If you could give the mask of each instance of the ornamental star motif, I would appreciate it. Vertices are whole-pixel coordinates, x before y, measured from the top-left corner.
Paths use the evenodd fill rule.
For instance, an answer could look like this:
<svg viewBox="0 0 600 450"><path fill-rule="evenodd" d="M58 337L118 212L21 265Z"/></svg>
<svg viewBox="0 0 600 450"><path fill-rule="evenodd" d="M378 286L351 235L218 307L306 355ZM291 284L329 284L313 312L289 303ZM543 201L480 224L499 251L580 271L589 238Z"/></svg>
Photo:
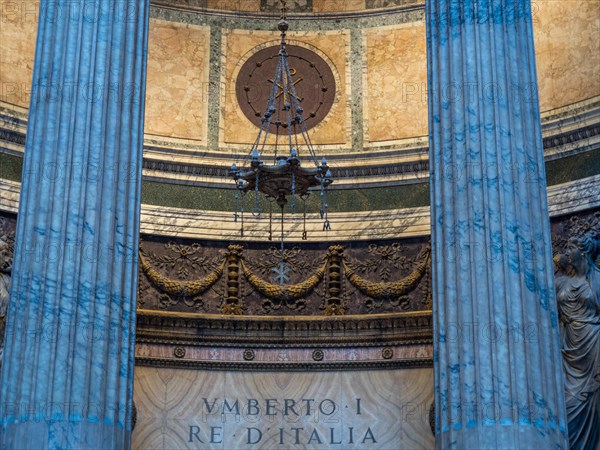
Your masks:
<svg viewBox="0 0 600 450"><path fill-rule="evenodd" d="M276 275L277 276L273 277L273 281L277 282L281 285L283 285L290 280L290 276L288 275L290 271L290 270L287 266L284 260L282 259L279 264L279 267L271 269Z"/></svg>

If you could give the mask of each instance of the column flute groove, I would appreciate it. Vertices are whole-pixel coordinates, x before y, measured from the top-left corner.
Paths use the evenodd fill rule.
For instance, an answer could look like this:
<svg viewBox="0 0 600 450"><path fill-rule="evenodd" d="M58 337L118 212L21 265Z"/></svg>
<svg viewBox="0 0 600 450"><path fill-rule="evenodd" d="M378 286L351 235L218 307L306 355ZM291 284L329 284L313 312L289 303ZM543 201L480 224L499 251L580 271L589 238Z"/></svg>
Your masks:
<svg viewBox="0 0 600 450"><path fill-rule="evenodd" d="M138 258L141 175L149 2L88 2L81 0L64 3L41 0L38 33L25 153L7 322L6 345L0 382L0 447L4 449L29 448L67 449L130 448Z"/></svg>
<svg viewBox="0 0 600 450"><path fill-rule="evenodd" d="M554 295L550 234L531 19L531 6L527 0L440 0L426 2L428 64L433 268L436 420L436 444L438 448L567 448L557 314Z"/></svg>

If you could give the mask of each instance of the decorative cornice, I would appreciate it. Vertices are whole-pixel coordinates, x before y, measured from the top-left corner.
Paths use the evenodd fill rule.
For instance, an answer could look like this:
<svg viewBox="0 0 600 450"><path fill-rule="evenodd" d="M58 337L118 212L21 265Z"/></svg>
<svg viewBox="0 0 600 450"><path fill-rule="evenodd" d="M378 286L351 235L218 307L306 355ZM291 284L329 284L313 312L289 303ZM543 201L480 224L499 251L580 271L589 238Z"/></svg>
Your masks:
<svg viewBox="0 0 600 450"><path fill-rule="evenodd" d="M138 310L136 340L136 365L163 367L180 367L215 370L258 371L317 371L390 369L432 366L432 311L358 316L287 316L283 317L241 316L225 316Z"/></svg>
<svg viewBox="0 0 600 450"><path fill-rule="evenodd" d="M0 141L4 141L10 143L24 146L25 144L26 138L25 134L17 131L5 129L0 128Z"/></svg>
<svg viewBox="0 0 600 450"><path fill-rule="evenodd" d="M137 317L137 342L170 345L184 344L198 346L251 346L263 348L280 348L313 346L317 343L324 348L364 347L396 344L401 345L432 344L432 320L431 311L353 316L230 316L138 310Z"/></svg>
<svg viewBox="0 0 600 450"><path fill-rule="evenodd" d="M417 140L410 145L386 149L371 148L368 153L360 152L349 152L342 154L322 154L336 166L332 169L337 180L334 189L366 187L412 183L420 183L427 180L429 169L427 141ZM230 187L229 176L231 161L230 152L215 151L194 146L187 148L173 148L174 143L157 141L153 136L144 146L145 157L143 161L144 179L162 182L224 188ZM585 102L580 108L549 114L544 120L544 135L543 142L547 160L553 160L600 148L600 105L596 102ZM26 139L25 132L26 126L20 110L11 111L8 107L0 107L0 153L22 154ZM5 148L1 147L1 143L5 143Z"/></svg>
<svg viewBox="0 0 600 450"><path fill-rule="evenodd" d="M180 368L185 368L205 370L234 371L264 371L317 372L324 371L328 372L335 371L364 370L385 370L428 367L433 367L433 358L423 358L402 360L356 361L316 362L311 363L305 362L298 363L294 362L251 362L219 361L201 361L185 359L157 358L141 357L137 356L135 360L137 366Z"/></svg>
<svg viewBox="0 0 600 450"><path fill-rule="evenodd" d="M417 174L429 172L429 161L418 161L405 163L374 165L361 165L349 167L332 168L336 180L363 178L366 177L383 177L395 175L415 175L415 181L418 180ZM145 159L143 163L144 169L164 173L215 178L229 178L230 166L221 166L198 164L171 162ZM353 183L350 185L355 188L357 186ZM216 185L213 181L210 185ZM227 187L232 183L228 182Z"/></svg>
<svg viewBox="0 0 600 450"><path fill-rule="evenodd" d="M280 14L278 10L265 12L236 10L215 9L206 7L206 2L185 0L151 0L151 7L171 10L186 13L202 14L207 16L240 19L264 20L271 21ZM424 2L417 2L409 4L376 8L368 8L352 11L312 12L314 11L298 12L292 11L287 14L288 19L298 19L318 21L333 21L345 19L360 19L383 16L387 15L400 14L412 11L424 11L425 6Z"/></svg>
<svg viewBox="0 0 600 450"><path fill-rule="evenodd" d="M573 144L596 137L600 135L600 123L596 123L591 125L546 137L543 140L544 150L548 153L553 149L561 147L566 145ZM547 155L546 159L554 159L567 156L566 151L558 154L555 154L550 158ZM569 152L570 155L578 152ZM583 145L582 148L586 148Z"/></svg>
<svg viewBox="0 0 600 450"><path fill-rule="evenodd" d="M356 241L391 238L395 239L402 238L428 236L430 232L430 214L429 207L418 207L378 211L357 211L345 213L330 213L330 219L336 223L343 225L333 232L322 231L322 222L318 215L309 215L307 222L307 230L312 242L330 242L334 239L341 242L352 240ZM233 222L229 212L223 212L164 207L145 204L142 206L141 225L141 232L147 235L241 241L255 241L264 239L268 232L265 224L252 223L255 231L240 239L239 226ZM596 175L548 187L548 200L550 216L556 217L600 207L600 175ZM20 187L20 183L0 178L0 210L10 213L17 213ZM288 242L302 242L300 228L290 230Z"/></svg>

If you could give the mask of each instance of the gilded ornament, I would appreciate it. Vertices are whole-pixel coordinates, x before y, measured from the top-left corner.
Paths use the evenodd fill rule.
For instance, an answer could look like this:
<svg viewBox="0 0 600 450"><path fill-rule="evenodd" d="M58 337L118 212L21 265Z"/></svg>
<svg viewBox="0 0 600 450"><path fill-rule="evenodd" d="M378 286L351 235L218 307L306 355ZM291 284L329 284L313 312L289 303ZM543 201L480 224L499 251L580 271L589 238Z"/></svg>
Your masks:
<svg viewBox="0 0 600 450"><path fill-rule="evenodd" d="M241 259L240 266L244 275L253 288L269 299L284 302L300 299L308 295L317 285L323 279L327 265L326 261L316 272L303 282L289 285L282 285L270 283L260 278L252 272Z"/></svg>
<svg viewBox="0 0 600 450"><path fill-rule="evenodd" d="M148 281L146 289L152 288L156 290L155 298L159 309L172 310L182 304L195 310L239 316L247 313L246 297L252 296L254 303L259 300L264 314L284 308L295 311L303 311L316 296L322 300L321 306L311 305L314 309L319 308L325 316L341 316L347 313L351 297L353 305L361 305L369 312L386 305L401 311L415 309L419 303L413 303L413 293L418 287L417 298L425 298L421 303L426 306L430 291L429 286L430 254L429 246L424 247L411 274L399 281L386 281L391 273L409 269L409 258L402 254L404 247L398 244L386 245L370 245L368 250L369 258L364 262L349 261L344 246L332 245L322 257L316 257L295 247L284 251L284 258L289 274L303 281L292 284L268 281L268 273L276 263L281 263L281 255L275 247L259 254L251 252L246 256L244 246L237 244L230 245L218 256L207 256L199 253L203 248L199 244L183 245L170 243L164 248L177 254L176 258L140 252L140 271ZM185 264L202 264L201 269L206 272L202 278L190 281L174 279L159 273L161 267L180 273L175 261ZM385 281L373 281L365 278L362 273L373 273ZM210 289L218 296L206 297ZM252 304L250 309L254 315L257 305ZM218 280L224 281L222 287L217 289ZM141 287L140 297L145 296Z"/></svg>
<svg viewBox="0 0 600 450"><path fill-rule="evenodd" d="M329 316L340 316L345 314L346 309L347 309L345 305L331 304L326 304L323 309L324 313L324 315Z"/></svg>
<svg viewBox="0 0 600 450"><path fill-rule="evenodd" d="M364 294L370 297L378 299L388 299L400 297L414 290L429 267L430 250L428 247L425 251L421 261L413 272L402 280L391 282L383 282L377 283L366 279L360 276L346 263L345 259L342 259L342 266L345 272L347 278L351 284Z"/></svg>
<svg viewBox="0 0 600 450"><path fill-rule="evenodd" d="M226 261L224 260L216 269L212 271L206 276L197 280L181 282L176 280L171 279L162 275L148 263L140 251L140 263L143 271L150 281L162 292L172 296L181 297L196 297L204 293L218 281L224 271Z"/></svg>
<svg viewBox="0 0 600 450"><path fill-rule="evenodd" d="M235 244L233 245L229 245L226 256L227 262L227 279L226 283L227 287L227 294L225 300L222 304L220 310L222 314L229 315L243 315L245 307L242 299L240 282L239 263L242 256L243 246Z"/></svg>
<svg viewBox="0 0 600 450"><path fill-rule="evenodd" d="M244 309L243 305L239 304L235 304L225 303L221 306L220 310L223 315L243 315L244 313Z"/></svg>

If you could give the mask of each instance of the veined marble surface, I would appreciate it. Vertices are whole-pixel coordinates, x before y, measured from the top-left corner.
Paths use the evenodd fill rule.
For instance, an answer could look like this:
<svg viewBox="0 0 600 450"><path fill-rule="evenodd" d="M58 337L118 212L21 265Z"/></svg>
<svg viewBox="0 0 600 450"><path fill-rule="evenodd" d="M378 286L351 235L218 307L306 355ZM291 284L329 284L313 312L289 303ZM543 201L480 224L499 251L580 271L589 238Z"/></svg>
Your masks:
<svg viewBox="0 0 600 450"><path fill-rule="evenodd" d="M138 421L133 434L133 447L141 449L157 448L242 450L275 449L296 450L322 448L338 448L348 450L433 449L435 440L429 426L429 409L433 398L432 370L428 368L414 369L323 373L308 372L296 373L243 373L143 367L137 366L135 372L135 400L138 411Z"/></svg>
<svg viewBox="0 0 600 450"><path fill-rule="evenodd" d="M332 55L332 61L341 72L353 73L352 80L342 78L342 83L353 87L344 92L339 111L331 114L331 128L315 135L314 144L343 141L344 148L349 145L347 135L361 132L362 122L368 120L364 144L397 143L409 134L413 137L427 135L426 110L427 94L425 36L422 1L414 2L383 0L299 0L288 4L302 3L316 14L302 13L292 19L294 31L305 33L302 40ZM221 63L223 36L262 29L264 34L274 30L276 19L272 9L256 10L260 0L157 0L153 8L150 28L148 109L146 131L150 135L177 136L206 143L208 133L218 133L222 121L210 122L205 128L206 113L219 115L223 109L228 122L242 125L246 131L249 124L241 120L236 102L223 103L228 86L218 81L229 72L227 65ZM533 14L542 110L547 111L597 96L600 92L600 33L597 25L600 3L596 1L544 1L533 2ZM27 107L30 97L36 25L39 17L39 1L5 2L0 31L0 77L3 81L1 97L11 103ZM348 40L318 34L324 31L342 36L356 33L359 37L347 51ZM223 56L235 65L237 55L234 44ZM447 95L461 94L465 87L458 85L450 88ZM408 6L361 11L354 10L402 4ZM257 134L244 133L246 145L252 143ZM347 105L351 105L352 113L358 119L349 124ZM364 89L360 75L363 71L369 83ZM363 150L362 144L351 148L357 153ZM253 10L261 16L243 15ZM214 89L218 92L215 96L205 95ZM168 87L162 80L168 74ZM229 8L229 13L214 11ZM478 89L486 95L485 85ZM210 57L212 68L205 64ZM229 139L239 138L232 132Z"/></svg>
<svg viewBox="0 0 600 450"><path fill-rule="evenodd" d="M364 143L365 152L351 153L336 146L324 145L317 153L328 158L336 176L333 189L353 189L421 183L429 179L428 138L420 137L393 142ZM143 176L145 181L222 188L231 188L232 182L228 175L230 164L245 153L237 149L219 149L215 138L214 147L203 145L201 141L146 134L145 139ZM596 97L547 112L542 115L542 122L546 162L598 150L600 146L600 97ZM0 101L0 152L22 158L27 122L27 109ZM550 175L558 175L556 166ZM369 105L366 97L364 105ZM569 175L565 172L558 176ZM369 127L366 120L365 129Z"/></svg>
<svg viewBox="0 0 600 450"><path fill-rule="evenodd" d="M5 24L9 33L19 29L18 19L28 15L18 8L39 7L39 24L32 79L32 92L16 232L0 385L0 448L73 449L130 448L131 435L140 206L141 198L144 109L149 9L149 0L129 4L104 2L91 5L80 2L60 3L44 0L40 2L2 3L0 71L2 93L11 80L4 80L5 70L16 71L4 51L21 58L19 47L5 46ZM90 176L100 162L108 167L130 169L127 179L114 170ZM59 177L40 176L39 168L69 168ZM37 258L34 249L52 250ZM22 137L9 132L18 144Z"/></svg>
<svg viewBox="0 0 600 450"><path fill-rule="evenodd" d="M322 230L322 222L317 215L312 214L306 219L309 241L356 240L425 236L430 235L430 213L428 207L393 210L344 213L333 213L329 215L333 230L327 232ZM268 234L268 221L266 217L261 220L252 219L250 213L246 219L245 238L239 235L240 222L234 223L232 213L163 207L151 205L142 205L141 232L146 234L194 238L236 240L265 240ZM575 181L548 187L548 198L550 218L573 213L600 206L600 174ZM17 213L20 183L0 179L0 210L12 213ZM297 213L293 221L289 219L285 222L287 241L301 241L302 225L302 215Z"/></svg>
<svg viewBox="0 0 600 450"><path fill-rule="evenodd" d="M514 0L466 1L439 0L426 3L428 71L429 100L429 132L430 136L432 279L434 331L434 393L436 405L436 448L496 449L501 448L565 448L567 444L567 426L562 381L557 315L553 284L552 246L549 219L547 186L535 59L532 3ZM488 339L475 339L463 332L452 339L451 327L488 320L494 329L517 328L528 321L535 321L535 338L500 337L498 333ZM448 98L438 89L451 85L493 87L492 94ZM483 408L493 412L481 416L476 412Z"/></svg>

